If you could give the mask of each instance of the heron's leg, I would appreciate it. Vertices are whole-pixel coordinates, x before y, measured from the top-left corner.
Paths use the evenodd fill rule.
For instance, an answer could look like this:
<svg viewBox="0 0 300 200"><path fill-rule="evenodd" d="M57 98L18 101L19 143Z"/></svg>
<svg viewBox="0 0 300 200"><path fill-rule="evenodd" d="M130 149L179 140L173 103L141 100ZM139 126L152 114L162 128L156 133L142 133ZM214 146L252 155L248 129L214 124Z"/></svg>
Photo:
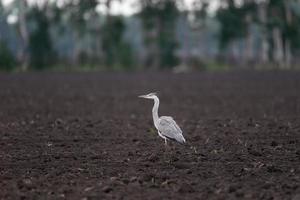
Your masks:
<svg viewBox="0 0 300 200"><path fill-rule="evenodd" d="M165 140L165 153L168 149L167 138L160 133L160 131L158 131L159 136Z"/></svg>
<svg viewBox="0 0 300 200"><path fill-rule="evenodd" d="M164 136L158 131L159 136L165 140L165 146L167 146L167 138Z"/></svg>

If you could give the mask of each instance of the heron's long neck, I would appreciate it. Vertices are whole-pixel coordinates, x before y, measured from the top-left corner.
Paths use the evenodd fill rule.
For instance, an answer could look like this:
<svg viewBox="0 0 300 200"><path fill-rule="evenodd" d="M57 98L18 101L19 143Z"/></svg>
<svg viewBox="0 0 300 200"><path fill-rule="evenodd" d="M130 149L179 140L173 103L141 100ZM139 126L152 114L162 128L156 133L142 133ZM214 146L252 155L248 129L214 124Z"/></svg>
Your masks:
<svg viewBox="0 0 300 200"><path fill-rule="evenodd" d="M159 104L159 100L156 96L154 99L154 105L152 110L153 118L153 119L155 126L157 125L159 117L158 116L158 110Z"/></svg>

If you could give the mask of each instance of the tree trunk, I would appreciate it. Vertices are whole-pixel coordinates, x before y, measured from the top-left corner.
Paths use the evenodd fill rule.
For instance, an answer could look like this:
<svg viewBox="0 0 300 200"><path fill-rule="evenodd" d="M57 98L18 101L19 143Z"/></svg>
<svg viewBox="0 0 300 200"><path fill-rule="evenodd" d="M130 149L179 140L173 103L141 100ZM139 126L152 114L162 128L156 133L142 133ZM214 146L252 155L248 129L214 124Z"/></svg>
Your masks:
<svg viewBox="0 0 300 200"><path fill-rule="evenodd" d="M190 56L189 53L190 48L189 45L189 37L188 33L187 28L180 30L182 33L183 41L182 39L183 43L182 48L183 52L182 56L182 60L181 62L183 66L188 66L188 60ZM184 23L183 21L184 26L188 26L187 24L189 23L188 20L187 16L184 15Z"/></svg>
<svg viewBox="0 0 300 200"><path fill-rule="evenodd" d="M155 24L153 28L151 30L147 30L145 34L145 38L146 37L148 41L147 48L146 65L148 65L151 69L155 69L154 70L159 68L161 63L160 56L159 36L160 32L160 24L159 19L156 18Z"/></svg>
<svg viewBox="0 0 300 200"><path fill-rule="evenodd" d="M281 68L284 66L284 51L283 42L280 29L278 27L274 27L272 31L273 41L274 42L273 57L276 64Z"/></svg>
<svg viewBox="0 0 300 200"><path fill-rule="evenodd" d="M28 6L26 0L23 0L18 2L18 7L20 8L19 13L19 30L21 38L23 45L20 54L20 58L22 65L21 64L21 69L22 71L26 71L28 69L29 61L29 52L28 54L29 48L29 34L27 26L26 11Z"/></svg>
<svg viewBox="0 0 300 200"><path fill-rule="evenodd" d="M80 41L81 43L79 35L80 34L76 31L74 31L73 36L73 45L74 43L72 54L72 64L73 66L71 67L77 66L79 63L80 47Z"/></svg>
<svg viewBox="0 0 300 200"><path fill-rule="evenodd" d="M244 57L247 65L251 64L253 61L254 55L254 51L253 47L254 39L253 33L251 29L253 22L251 14L248 14L246 17L246 21L248 29L247 31L246 40L245 49L244 53L245 53Z"/></svg>
<svg viewBox="0 0 300 200"><path fill-rule="evenodd" d="M154 59L153 66L151 66L155 69L157 69L161 67L160 50L160 46L159 39L162 28L162 26L161 22L159 18L157 18L156 23L156 27L154 31L154 47L153 51Z"/></svg>
<svg viewBox="0 0 300 200"><path fill-rule="evenodd" d="M287 39L285 43L285 66L288 70L289 69L291 68L292 58L291 45L289 40Z"/></svg>
<svg viewBox="0 0 300 200"><path fill-rule="evenodd" d="M265 3L260 3L259 6L259 19L262 25L261 32L261 41L262 41L261 45L261 49L260 60L262 63L263 64L265 64L269 62L269 49L268 34L266 29L267 19L267 8Z"/></svg>
<svg viewBox="0 0 300 200"><path fill-rule="evenodd" d="M289 39L290 38L286 38L285 43L285 67L289 69L290 69L292 60L292 58L291 43ZM285 6L286 20L289 27L291 27L293 22L293 16L289 5L289 1L285 1Z"/></svg>
<svg viewBox="0 0 300 200"><path fill-rule="evenodd" d="M101 63L99 64L103 65L104 63L103 64L104 55L102 45L103 47L102 42L101 28L100 26L97 30L97 36L95 40L96 40L95 49L96 47L95 51L95 55L97 59L96 60L97 62L101 61Z"/></svg>
<svg viewBox="0 0 300 200"><path fill-rule="evenodd" d="M269 43L267 39L267 37L265 33L263 33L262 37L261 56L261 60L263 64L265 64L269 62Z"/></svg>
<svg viewBox="0 0 300 200"><path fill-rule="evenodd" d="M240 62L241 58L241 55L238 43L236 42L238 41L235 41L231 43L230 48L230 57L229 62L234 64L235 65L241 65L242 63Z"/></svg>

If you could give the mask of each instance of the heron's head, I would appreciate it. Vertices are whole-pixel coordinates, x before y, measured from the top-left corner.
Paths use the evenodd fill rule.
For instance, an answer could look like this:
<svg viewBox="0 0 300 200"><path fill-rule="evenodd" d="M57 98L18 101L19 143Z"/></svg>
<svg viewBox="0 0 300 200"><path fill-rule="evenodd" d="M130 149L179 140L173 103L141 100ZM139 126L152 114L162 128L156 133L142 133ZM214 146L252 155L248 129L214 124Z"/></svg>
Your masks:
<svg viewBox="0 0 300 200"><path fill-rule="evenodd" d="M155 94L157 93L150 93L146 95L143 95L139 96L140 98L153 99L158 96Z"/></svg>

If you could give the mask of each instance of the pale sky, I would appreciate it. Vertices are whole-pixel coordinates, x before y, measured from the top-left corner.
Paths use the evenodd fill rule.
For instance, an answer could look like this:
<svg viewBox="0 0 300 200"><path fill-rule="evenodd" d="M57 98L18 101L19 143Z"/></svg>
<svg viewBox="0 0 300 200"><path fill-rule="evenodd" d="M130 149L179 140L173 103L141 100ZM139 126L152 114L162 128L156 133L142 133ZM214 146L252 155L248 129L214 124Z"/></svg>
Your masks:
<svg viewBox="0 0 300 200"><path fill-rule="evenodd" d="M131 15L137 12L139 8L138 7L136 3L140 0L123 0L122 3L121 3L117 1L113 1L112 5L111 6L111 14L116 15L120 14L128 16L129 15ZM217 8L219 4L219 0L211 0L211 2L209 10L212 12ZM194 0L184 0L186 5L188 9L191 9ZM106 12L105 7L103 6L99 6L98 5L97 10L101 12ZM10 4L13 0L0 0L2 1L4 5L6 5ZM47 1L48 0L27 0L32 3ZM58 2L64 0L57 0ZM49 1L53 1L55 0L51 0Z"/></svg>

